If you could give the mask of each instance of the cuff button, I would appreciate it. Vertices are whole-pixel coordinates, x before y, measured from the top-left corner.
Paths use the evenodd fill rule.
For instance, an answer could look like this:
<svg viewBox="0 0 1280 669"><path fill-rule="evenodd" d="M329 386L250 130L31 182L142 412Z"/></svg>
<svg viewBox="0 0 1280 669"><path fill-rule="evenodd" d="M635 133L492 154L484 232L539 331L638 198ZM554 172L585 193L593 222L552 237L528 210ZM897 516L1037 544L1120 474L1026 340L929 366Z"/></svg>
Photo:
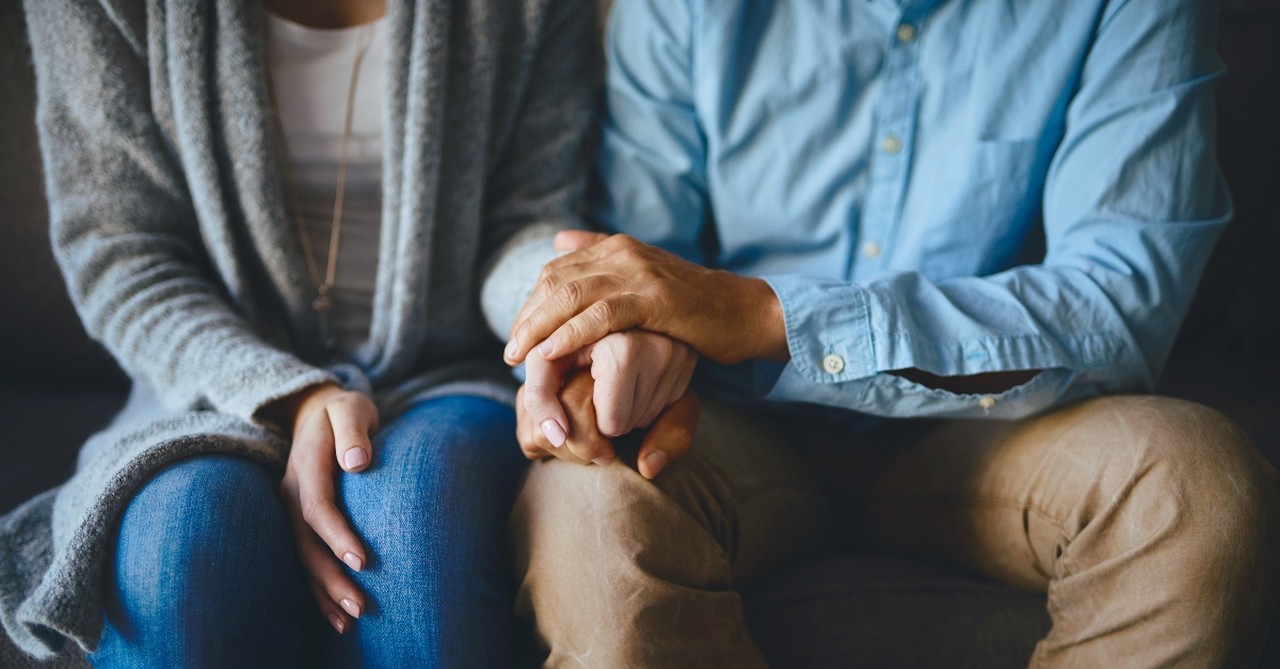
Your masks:
<svg viewBox="0 0 1280 669"><path fill-rule="evenodd" d="M844 358L836 354L829 354L822 359L822 365L825 372L832 375L839 374L845 368L845 362Z"/></svg>

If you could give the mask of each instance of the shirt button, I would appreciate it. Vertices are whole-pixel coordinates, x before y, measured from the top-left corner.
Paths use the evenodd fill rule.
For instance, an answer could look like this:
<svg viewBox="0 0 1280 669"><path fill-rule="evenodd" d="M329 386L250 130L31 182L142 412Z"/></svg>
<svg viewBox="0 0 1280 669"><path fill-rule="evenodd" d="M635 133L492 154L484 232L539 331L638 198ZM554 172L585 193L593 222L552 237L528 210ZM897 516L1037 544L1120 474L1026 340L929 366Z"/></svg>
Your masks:
<svg viewBox="0 0 1280 669"><path fill-rule="evenodd" d="M827 354L822 361L823 368L827 373L832 375L839 374L845 368L845 360L839 354Z"/></svg>
<svg viewBox="0 0 1280 669"><path fill-rule="evenodd" d="M889 134L883 138L881 146L883 151L890 154L894 154L901 150L902 146L902 141L897 135Z"/></svg>
<svg viewBox="0 0 1280 669"><path fill-rule="evenodd" d="M897 29L897 37L900 42L905 43L909 43L913 41L917 35L916 27L911 24L900 24Z"/></svg>
<svg viewBox="0 0 1280 669"><path fill-rule="evenodd" d="M996 406L996 399L993 397L988 395L980 398L978 402L979 407L986 411L988 411Z"/></svg>
<svg viewBox="0 0 1280 669"><path fill-rule="evenodd" d="M866 241L861 246L861 251L864 256L870 259L875 259L881 256L882 248L878 243L871 241Z"/></svg>

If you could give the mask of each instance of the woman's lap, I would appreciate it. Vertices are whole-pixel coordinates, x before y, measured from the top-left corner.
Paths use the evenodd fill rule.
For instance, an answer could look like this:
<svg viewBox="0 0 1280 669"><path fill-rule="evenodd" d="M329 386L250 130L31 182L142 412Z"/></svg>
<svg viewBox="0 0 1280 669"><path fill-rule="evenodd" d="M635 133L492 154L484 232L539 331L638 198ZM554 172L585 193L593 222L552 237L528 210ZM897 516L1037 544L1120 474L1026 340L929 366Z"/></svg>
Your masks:
<svg viewBox="0 0 1280 669"><path fill-rule="evenodd" d="M370 564L354 578L369 593L369 607L361 621L336 644L348 663L390 666L409 659L452 666L487 665L504 654L512 591L502 545L505 521L524 462L514 441L514 418L509 407L488 400L452 395L423 402L383 426L375 438L374 464L361 474L342 474L337 484L354 528L369 548ZM311 636L321 622L296 559L288 518L275 493L279 478L253 463L230 456L200 456L170 465L142 487L123 513L107 584L107 626L94 661L113 666L207 666L265 661L275 667L298 663L303 651L324 645Z"/></svg>

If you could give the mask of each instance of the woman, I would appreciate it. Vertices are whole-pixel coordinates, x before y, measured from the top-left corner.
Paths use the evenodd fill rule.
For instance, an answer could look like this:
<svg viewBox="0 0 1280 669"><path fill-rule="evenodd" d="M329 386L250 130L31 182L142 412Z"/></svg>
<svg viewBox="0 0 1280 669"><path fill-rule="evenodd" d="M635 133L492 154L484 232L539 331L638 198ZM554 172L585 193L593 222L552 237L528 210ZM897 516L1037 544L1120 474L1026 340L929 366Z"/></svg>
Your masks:
<svg viewBox="0 0 1280 669"><path fill-rule="evenodd" d="M102 666L314 666L313 622L325 620L341 635L336 655L346 666L500 666L506 659L510 596L500 541L522 460L515 444L510 385L477 298L484 287L488 312L513 314L521 293L507 277L532 278L527 249L547 246L550 232L573 224L593 106L592 3L582 0L237 1L31 0L26 6L39 87L39 116L56 253L81 317L135 381L130 401L111 426L86 444L71 482L33 500L0 522L0 615L13 641L35 656L50 656L72 640Z"/></svg>

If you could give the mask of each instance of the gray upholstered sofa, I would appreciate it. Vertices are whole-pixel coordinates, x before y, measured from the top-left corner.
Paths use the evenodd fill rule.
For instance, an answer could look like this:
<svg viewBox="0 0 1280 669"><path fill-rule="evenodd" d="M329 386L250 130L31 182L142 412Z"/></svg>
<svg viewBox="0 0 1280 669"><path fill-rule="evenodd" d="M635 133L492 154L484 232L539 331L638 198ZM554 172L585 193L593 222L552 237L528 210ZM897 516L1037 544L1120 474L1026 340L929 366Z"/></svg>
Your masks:
<svg viewBox="0 0 1280 669"><path fill-rule="evenodd" d="M49 249L39 160L34 132L32 79L20 1L0 0L0 514L69 476L79 443L105 422L122 402L127 383L110 359L85 337L65 295ZM1243 424L1274 464L1280 460L1280 300L1280 79L1280 0L1226 1L1220 48L1231 70L1220 89L1222 160L1236 199L1238 217L1220 244L1160 391L1217 407ZM1049 623L1041 595L1013 590L951 568L903 556L872 554L846 549L807 559L784 568L747 591L748 613L753 631L772 663L780 667L1021 667ZM29 665L0 634L0 668ZM1280 666L1280 640L1274 632L1263 666ZM80 667L84 659L69 651L56 664Z"/></svg>

